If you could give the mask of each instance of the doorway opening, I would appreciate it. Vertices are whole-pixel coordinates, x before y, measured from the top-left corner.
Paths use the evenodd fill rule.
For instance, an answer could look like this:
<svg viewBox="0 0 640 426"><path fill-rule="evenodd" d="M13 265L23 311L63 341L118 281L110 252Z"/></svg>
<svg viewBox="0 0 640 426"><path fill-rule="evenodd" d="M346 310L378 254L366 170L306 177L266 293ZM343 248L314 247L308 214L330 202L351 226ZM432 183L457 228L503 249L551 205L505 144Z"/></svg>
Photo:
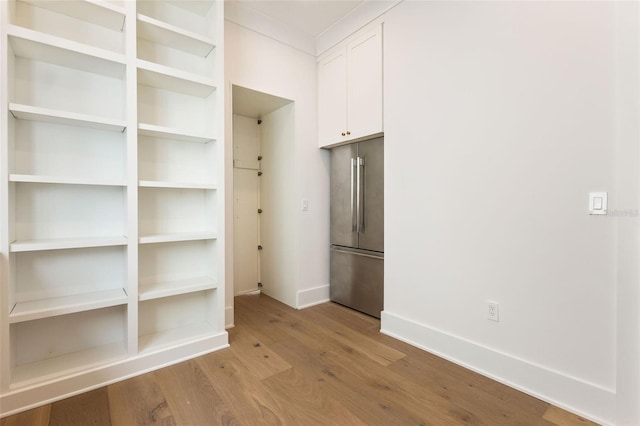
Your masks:
<svg viewBox="0 0 640 426"><path fill-rule="evenodd" d="M226 289L236 296L262 292L290 306L295 306L296 295L295 278L296 272L295 251L296 233L295 202L294 123L295 103L290 100L239 86L232 85L233 137L233 289Z"/></svg>

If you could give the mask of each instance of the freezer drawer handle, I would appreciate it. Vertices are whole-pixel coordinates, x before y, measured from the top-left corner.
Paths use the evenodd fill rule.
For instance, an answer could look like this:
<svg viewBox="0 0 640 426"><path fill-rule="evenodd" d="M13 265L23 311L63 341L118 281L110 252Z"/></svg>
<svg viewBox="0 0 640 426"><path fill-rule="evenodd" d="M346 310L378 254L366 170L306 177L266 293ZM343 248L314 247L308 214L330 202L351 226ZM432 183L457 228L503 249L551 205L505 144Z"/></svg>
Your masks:
<svg viewBox="0 0 640 426"><path fill-rule="evenodd" d="M333 251L338 253L351 254L366 257L375 259L384 260L384 257L380 256L370 255L372 254L366 254L359 252L349 251L337 249L334 248Z"/></svg>

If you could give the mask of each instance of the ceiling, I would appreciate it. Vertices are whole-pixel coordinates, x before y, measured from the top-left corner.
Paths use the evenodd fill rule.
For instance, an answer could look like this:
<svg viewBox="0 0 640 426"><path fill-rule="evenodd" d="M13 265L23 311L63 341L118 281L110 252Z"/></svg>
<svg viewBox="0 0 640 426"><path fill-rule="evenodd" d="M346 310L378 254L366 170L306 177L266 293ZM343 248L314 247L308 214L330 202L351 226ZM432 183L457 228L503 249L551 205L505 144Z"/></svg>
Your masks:
<svg viewBox="0 0 640 426"><path fill-rule="evenodd" d="M364 0L290 0L286 1L280 0L236 0L236 2L244 6L257 11L273 19L312 37L317 37L356 8L366 1Z"/></svg>

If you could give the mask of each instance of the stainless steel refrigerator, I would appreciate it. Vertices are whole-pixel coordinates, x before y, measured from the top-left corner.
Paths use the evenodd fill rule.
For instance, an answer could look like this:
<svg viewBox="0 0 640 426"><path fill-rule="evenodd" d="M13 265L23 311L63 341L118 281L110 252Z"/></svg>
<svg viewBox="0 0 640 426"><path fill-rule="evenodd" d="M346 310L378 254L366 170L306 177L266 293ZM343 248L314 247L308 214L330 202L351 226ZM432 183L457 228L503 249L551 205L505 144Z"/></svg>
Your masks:
<svg viewBox="0 0 640 426"><path fill-rule="evenodd" d="M331 206L330 297L333 301L379 318L383 307L384 243L384 188L383 137L338 147L331 150Z"/></svg>

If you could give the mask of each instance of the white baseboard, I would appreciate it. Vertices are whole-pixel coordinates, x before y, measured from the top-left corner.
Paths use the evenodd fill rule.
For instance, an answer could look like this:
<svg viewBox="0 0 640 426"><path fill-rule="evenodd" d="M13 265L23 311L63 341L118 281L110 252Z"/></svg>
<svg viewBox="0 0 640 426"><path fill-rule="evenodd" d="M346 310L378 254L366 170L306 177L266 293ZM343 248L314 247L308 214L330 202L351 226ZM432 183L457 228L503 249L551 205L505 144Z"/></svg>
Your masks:
<svg viewBox="0 0 640 426"><path fill-rule="evenodd" d="M302 309L306 308L323 303L328 302L329 300L329 284L324 286L316 287L311 289L299 291L298 294L298 299L297 308Z"/></svg>
<svg viewBox="0 0 640 426"><path fill-rule="evenodd" d="M261 289L258 287L257 287L253 289L236 292L234 295L234 297L238 296L249 295L257 295L261 293Z"/></svg>
<svg viewBox="0 0 640 426"><path fill-rule="evenodd" d="M234 327L234 308L233 306L231 307L226 307L225 310L225 329L231 328Z"/></svg>
<svg viewBox="0 0 640 426"><path fill-rule="evenodd" d="M410 320L383 310L381 321L381 332L443 358L540 399L601 424L615 424L616 396L614 391L523 360Z"/></svg>

